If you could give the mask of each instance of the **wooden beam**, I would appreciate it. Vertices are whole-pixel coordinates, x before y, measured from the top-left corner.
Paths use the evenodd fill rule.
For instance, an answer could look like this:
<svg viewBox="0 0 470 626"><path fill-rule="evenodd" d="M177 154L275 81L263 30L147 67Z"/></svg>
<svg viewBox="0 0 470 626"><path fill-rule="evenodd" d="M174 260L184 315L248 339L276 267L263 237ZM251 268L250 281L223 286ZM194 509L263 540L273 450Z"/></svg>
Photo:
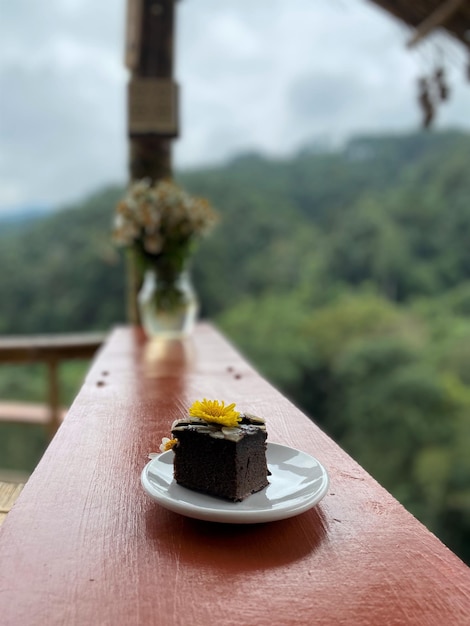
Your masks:
<svg viewBox="0 0 470 626"><path fill-rule="evenodd" d="M145 78L148 82L153 80L170 83L173 78L173 42L174 20L174 0L129 0L129 6L139 3L140 19L140 35L134 37L140 48L134 51L133 63L130 84L142 84ZM135 132L129 124L130 155L129 164L129 173L131 181L145 176L155 180L166 177L171 171L171 138L177 135L177 129L169 136L168 132Z"/></svg>
<svg viewBox="0 0 470 626"><path fill-rule="evenodd" d="M51 413L51 409L49 405L36 403L5 401L0 402L0 423L19 423L35 425L48 426L50 422ZM67 408L60 406L58 415L59 417L59 422L62 422L67 412Z"/></svg>
<svg viewBox="0 0 470 626"><path fill-rule="evenodd" d="M407 43L407 48L412 48L422 40L434 30L442 25L463 5L465 0L448 0L440 4L422 23L417 26L413 35Z"/></svg>
<svg viewBox="0 0 470 626"><path fill-rule="evenodd" d="M126 63L131 71L128 94L129 177L130 181L147 178L155 182L172 176L171 140L178 135L178 118L177 86L173 82L174 12L175 0L128 0L128 34L126 54ZM137 304L137 295L142 283L142 276L131 253L128 260L127 279L127 318L135 325L140 322ZM152 111L152 103L145 99L145 92L157 92L156 84L167 85L167 89L159 90L160 95L166 101L156 102ZM150 83L150 91L138 87Z"/></svg>
<svg viewBox="0 0 470 626"><path fill-rule="evenodd" d="M128 0L127 4L126 29L125 65L131 71L135 70L138 64L142 26L142 4L143 0Z"/></svg>
<svg viewBox="0 0 470 626"><path fill-rule="evenodd" d="M188 342L149 343L139 329L116 329L98 356L67 417L9 514L0 532L0 623L6 626L94 626L191 625L224 626L375 625L468 626L470 611L470 569L414 518L343 450L254 370L212 326L200 324ZM329 492L317 506L297 516L295 510L306 496L303 490L293 499L290 487L300 484L285 467L282 485L275 488L276 499L267 492L253 496L257 505L279 507L288 495L294 517L265 524L226 524L193 520L167 510L152 500L140 486L140 473L174 420L183 417L194 399L216 395L236 404L238 409L266 417L269 443L288 446L279 464L296 454L292 447L316 458L327 468L331 480ZM219 507L213 498L201 495L201 507ZM177 497L178 486L172 483L167 491L169 500ZM105 385L98 386L103 370L109 372Z"/></svg>
<svg viewBox="0 0 470 626"><path fill-rule="evenodd" d="M21 363L44 362L56 359L62 360L79 359L87 359L92 357L105 340L107 333L87 333L39 335L5 336L0 338L0 363Z"/></svg>

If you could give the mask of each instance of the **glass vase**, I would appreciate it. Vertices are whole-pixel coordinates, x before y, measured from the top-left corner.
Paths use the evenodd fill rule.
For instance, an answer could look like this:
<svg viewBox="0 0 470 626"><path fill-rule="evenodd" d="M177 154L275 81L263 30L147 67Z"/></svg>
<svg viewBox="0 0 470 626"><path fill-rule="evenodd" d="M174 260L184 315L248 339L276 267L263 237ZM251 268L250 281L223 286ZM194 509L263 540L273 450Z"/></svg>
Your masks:
<svg viewBox="0 0 470 626"><path fill-rule="evenodd" d="M157 265L145 270L143 283L138 296L138 305L142 325L148 337L180 338L189 336L194 328L199 307L196 293L193 287L189 269L185 268L177 273L160 271Z"/></svg>

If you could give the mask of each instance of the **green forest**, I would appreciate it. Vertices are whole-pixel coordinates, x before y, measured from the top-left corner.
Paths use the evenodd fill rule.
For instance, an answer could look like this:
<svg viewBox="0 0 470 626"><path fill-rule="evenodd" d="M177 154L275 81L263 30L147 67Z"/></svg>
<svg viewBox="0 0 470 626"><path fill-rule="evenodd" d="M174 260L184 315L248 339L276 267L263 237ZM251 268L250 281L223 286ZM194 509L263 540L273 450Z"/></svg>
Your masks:
<svg viewBox="0 0 470 626"><path fill-rule="evenodd" d="M340 149L328 151L312 144L289 158L273 159L254 153L242 155L222 166L177 173L177 180L192 193L207 197L222 216L216 231L200 245L193 262L194 279L201 302L201 315L212 319L259 371L301 408L466 562L470 561L470 134L456 131L356 137ZM125 319L125 267L123 253L112 244L110 233L114 208L124 189L115 187L100 190L80 204L18 225L0 228L0 335L107 329ZM1 425L0 467L29 467L39 457L45 444L42 433ZM43 400L45 392L41 369L4 366L0 369L0 398ZM73 366L63 371L64 401L69 403L80 383L86 366Z"/></svg>

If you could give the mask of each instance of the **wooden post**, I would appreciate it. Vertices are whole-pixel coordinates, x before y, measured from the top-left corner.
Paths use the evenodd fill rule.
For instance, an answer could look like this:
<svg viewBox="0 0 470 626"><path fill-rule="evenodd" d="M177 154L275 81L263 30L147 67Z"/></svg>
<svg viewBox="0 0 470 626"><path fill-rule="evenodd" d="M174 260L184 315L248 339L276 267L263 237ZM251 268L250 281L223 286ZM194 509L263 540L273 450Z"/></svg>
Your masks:
<svg viewBox="0 0 470 626"><path fill-rule="evenodd" d="M153 181L170 177L172 173L171 152L171 140L178 136L177 87L173 80L174 0L128 0L127 13L126 65L131 73L128 90L129 177L131 181L149 177ZM128 270L128 318L133 323L138 323L137 295L142 279L131 255Z"/></svg>
<svg viewBox="0 0 470 626"><path fill-rule="evenodd" d="M48 401L50 409L49 428L49 434L51 439L55 434L60 424L59 392L59 381L58 360L55 358L51 358L48 362Z"/></svg>

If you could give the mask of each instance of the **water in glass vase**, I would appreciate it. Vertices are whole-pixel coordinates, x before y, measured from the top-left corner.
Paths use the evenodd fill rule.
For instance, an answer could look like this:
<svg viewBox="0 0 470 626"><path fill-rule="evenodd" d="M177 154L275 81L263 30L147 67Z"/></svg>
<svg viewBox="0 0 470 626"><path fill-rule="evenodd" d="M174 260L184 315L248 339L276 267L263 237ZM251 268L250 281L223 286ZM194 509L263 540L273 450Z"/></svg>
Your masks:
<svg viewBox="0 0 470 626"><path fill-rule="evenodd" d="M141 323L148 337L160 336L170 338L178 338L190 335L196 322L198 310L198 300L192 284L190 275L188 270L184 270L171 280L163 280L155 269L146 269L143 284L138 296L138 301Z"/></svg>

